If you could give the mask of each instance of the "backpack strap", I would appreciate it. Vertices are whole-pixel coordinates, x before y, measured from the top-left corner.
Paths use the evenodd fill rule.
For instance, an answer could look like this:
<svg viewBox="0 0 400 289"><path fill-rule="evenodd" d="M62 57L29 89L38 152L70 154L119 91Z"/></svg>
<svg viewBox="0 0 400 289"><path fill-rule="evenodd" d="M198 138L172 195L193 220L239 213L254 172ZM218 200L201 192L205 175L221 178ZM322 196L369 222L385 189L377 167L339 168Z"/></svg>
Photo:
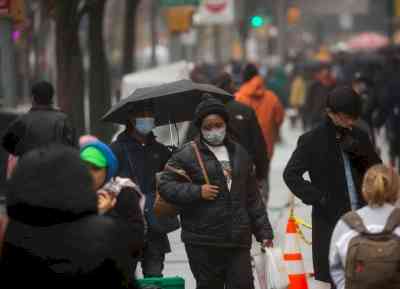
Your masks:
<svg viewBox="0 0 400 289"><path fill-rule="evenodd" d="M342 219L350 228L354 230L358 233L361 234L365 234L369 233L368 229L366 228L362 219L356 212L352 211L343 216Z"/></svg>
<svg viewBox="0 0 400 289"><path fill-rule="evenodd" d="M399 208L395 208L392 212L388 219L384 229L383 232L384 233L392 233L400 224L400 210Z"/></svg>

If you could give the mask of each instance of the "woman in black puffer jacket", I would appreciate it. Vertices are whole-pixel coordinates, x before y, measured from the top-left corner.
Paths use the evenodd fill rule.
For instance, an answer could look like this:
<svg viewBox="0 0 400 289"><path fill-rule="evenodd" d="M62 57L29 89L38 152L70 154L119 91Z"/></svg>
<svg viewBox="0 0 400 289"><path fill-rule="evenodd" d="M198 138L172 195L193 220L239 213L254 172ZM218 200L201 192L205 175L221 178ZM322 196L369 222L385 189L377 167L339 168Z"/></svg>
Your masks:
<svg viewBox="0 0 400 289"><path fill-rule="evenodd" d="M129 288L128 282L130 243L133 237L126 222L120 222L116 219L97 215L97 196L92 190L92 179L87 169L80 159L78 151L59 145L53 145L32 151L22 157L6 188L7 208L9 219L0 261L0 272L1 288L111 288L122 289Z"/></svg>
<svg viewBox="0 0 400 289"><path fill-rule="evenodd" d="M255 235L257 240L265 246L272 246L273 234L269 220L257 186L254 166L248 153L237 143L231 140L226 134L226 127L229 118L224 106L221 102L213 98L207 98L197 107L195 123L199 127L200 137L195 140L209 178L209 184L206 184L206 178L196 157L195 150L192 144L186 144L173 155L161 177L160 184L160 193L163 198L179 207L182 224L182 239L185 244L190 266L196 280L198 289L249 289L254 288L250 260L251 235ZM185 181L179 173L185 173L192 181Z"/></svg>

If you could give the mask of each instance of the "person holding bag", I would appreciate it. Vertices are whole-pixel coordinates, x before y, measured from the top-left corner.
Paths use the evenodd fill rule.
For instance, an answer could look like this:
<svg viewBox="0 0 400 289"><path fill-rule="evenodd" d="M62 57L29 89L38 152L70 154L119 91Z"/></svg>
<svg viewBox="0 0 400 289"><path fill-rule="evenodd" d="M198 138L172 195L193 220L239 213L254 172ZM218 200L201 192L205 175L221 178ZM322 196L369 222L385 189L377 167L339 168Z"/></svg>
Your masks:
<svg viewBox="0 0 400 289"><path fill-rule="evenodd" d="M194 141L185 145L174 153L166 165L175 169L165 169L160 178L159 191L161 197L177 207L181 218L182 230L182 239L185 244L190 266L197 283L197 289L249 289L254 288L250 251L252 234L265 246L272 247L273 233L256 181L255 169L250 157L243 147L232 140L226 133L229 116L222 102L212 97L204 98L197 107L194 122L198 127L201 134ZM183 178L177 171L186 173L189 178Z"/></svg>

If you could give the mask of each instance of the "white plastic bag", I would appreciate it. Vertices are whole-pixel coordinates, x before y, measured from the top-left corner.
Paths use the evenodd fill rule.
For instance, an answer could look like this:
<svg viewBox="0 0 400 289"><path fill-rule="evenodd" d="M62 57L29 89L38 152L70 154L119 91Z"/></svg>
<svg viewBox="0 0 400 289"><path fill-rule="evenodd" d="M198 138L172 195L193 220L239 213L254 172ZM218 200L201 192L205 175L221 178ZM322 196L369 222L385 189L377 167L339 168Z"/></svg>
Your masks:
<svg viewBox="0 0 400 289"><path fill-rule="evenodd" d="M267 286L268 289L287 289L290 283L285 262L284 263L282 250L279 248L265 248L266 264L266 277L268 285Z"/></svg>
<svg viewBox="0 0 400 289"><path fill-rule="evenodd" d="M253 256L254 265L258 282L259 282L259 289L268 289L267 279L266 264L266 254L260 251L259 253Z"/></svg>

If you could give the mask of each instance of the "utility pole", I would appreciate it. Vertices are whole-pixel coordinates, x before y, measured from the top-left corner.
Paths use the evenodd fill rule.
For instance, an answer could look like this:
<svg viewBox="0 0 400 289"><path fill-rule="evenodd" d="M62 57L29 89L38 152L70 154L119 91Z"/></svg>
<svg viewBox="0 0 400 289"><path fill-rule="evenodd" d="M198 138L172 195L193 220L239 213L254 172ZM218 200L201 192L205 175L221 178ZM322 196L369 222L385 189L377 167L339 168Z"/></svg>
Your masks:
<svg viewBox="0 0 400 289"><path fill-rule="evenodd" d="M221 31L222 27L218 25L214 25L213 28L213 33L214 55L214 59L217 64L223 63L222 62L222 53L221 48L222 50L221 41L221 35L222 37Z"/></svg>
<svg viewBox="0 0 400 289"><path fill-rule="evenodd" d="M287 4L287 0L278 0L276 4L277 13L278 21L278 32L279 30L278 39L278 51L281 61L284 61L286 56L287 42L287 21L286 16Z"/></svg>
<svg viewBox="0 0 400 289"><path fill-rule="evenodd" d="M15 107L17 103L16 86L16 80L17 76L16 69L16 60L15 49L12 36L13 30L13 18L7 15L0 15L0 96L2 99L2 105L8 107Z"/></svg>
<svg viewBox="0 0 400 289"><path fill-rule="evenodd" d="M158 30L158 1L156 0L152 0L151 3L150 12L151 40L151 57L150 66L153 67L157 66L157 56L158 36L157 34Z"/></svg>

